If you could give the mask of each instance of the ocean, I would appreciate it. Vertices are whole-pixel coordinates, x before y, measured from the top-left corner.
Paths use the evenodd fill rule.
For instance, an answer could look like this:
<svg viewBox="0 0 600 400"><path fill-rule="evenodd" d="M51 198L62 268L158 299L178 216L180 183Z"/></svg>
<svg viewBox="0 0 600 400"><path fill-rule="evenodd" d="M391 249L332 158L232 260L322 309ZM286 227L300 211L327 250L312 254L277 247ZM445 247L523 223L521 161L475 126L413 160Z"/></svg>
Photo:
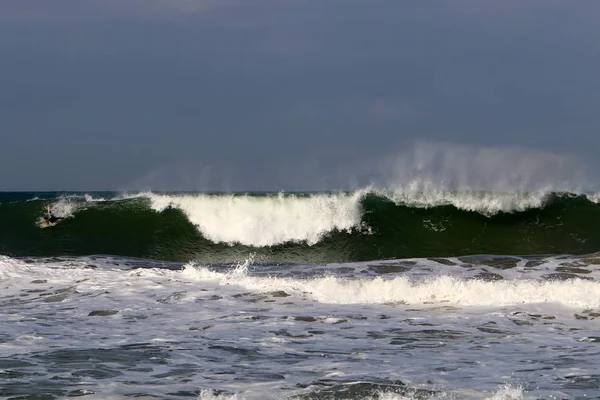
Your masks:
<svg viewBox="0 0 600 400"><path fill-rule="evenodd" d="M0 397L6 399L223 399L600 399L600 318L600 209L600 195L594 193L419 190L379 190L367 188L347 192L281 193L42 192L0 193ZM47 205L63 220L43 230L39 226Z"/></svg>

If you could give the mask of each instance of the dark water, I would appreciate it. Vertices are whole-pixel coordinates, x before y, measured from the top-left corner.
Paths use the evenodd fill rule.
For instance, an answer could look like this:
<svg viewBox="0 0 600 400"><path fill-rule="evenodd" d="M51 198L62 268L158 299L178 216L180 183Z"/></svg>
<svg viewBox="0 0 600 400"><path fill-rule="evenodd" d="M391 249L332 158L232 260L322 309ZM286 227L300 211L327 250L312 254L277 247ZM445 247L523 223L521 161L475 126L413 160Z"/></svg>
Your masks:
<svg viewBox="0 0 600 400"><path fill-rule="evenodd" d="M539 206L490 212L488 205L497 200L491 196L470 199L475 203L473 212L452 204L425 206L393 201L388 197L371 193L360 195L354 206L359 217L349 229L340 230L335 228L325 229L316 243L296 240L257 246L239 244L234 241L216 243L208 239L202 229L191 221L187 212L190 207L202 218L204 203L195 204L193 193L188 210L176 205L159 210L151 206L152 193L147 196L123 198L114 193L92 193L93 198L59 193L1 193L0 198L0 253L14 257L107 254L183 262L194 260L205 262L225 262L242 259L254 252L256 261L273 261L306 263L359 261L416 257L451 256L474 254L522 255L541 254L582 254L597 251L600 247L600 206L583 195L550 193L545 195ZM38 223L46 205L52 205L56 214L66 216L65 220L50 229L40 229ZM250 196L259 206L262 201L272 201L277 194L241 195L233 196ZM225 216L216 229L224 231L238 229L230 223L235 221ZM309 200L318 194L284 195L282 203L299 198ZM213 195L218 206L219 196L223 197L223 213L232 212L227 203L232 195ZM287 215L280 215L272 225L285 222ZM321 217L316 215L306 214L303 218L312 219ZM169 194L174 200L180 195ZM205 213L215 212L213 208Z"/></svg>

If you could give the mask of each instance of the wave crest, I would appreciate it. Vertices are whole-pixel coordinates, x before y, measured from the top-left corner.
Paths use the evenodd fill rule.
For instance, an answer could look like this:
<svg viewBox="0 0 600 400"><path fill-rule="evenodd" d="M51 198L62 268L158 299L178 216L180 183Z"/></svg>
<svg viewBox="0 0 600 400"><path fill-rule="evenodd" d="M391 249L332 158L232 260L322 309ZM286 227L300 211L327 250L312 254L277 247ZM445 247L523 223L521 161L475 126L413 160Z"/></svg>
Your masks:
<svg viewBox="0 0 600 400"><path fill-rule="evenodd" d="M208 280L215 281L222 285L237 285L249 290L260 292L284 291L302 297L307 296L320 303L333 304L400 304L426 306L439 304L470 307L491 307L546 303L553 303L576 308L600 308L600 283L578 279L572 279L563 281L515 280L492 282L480 280L466 280L444 275L414 283L408 276L398 276L392 279L385 279L380 277L367 279L346 279L331 276L307 280L300 280L270 277L266 278L250 276L242 271L236 270L231 273L222 273L188 264L182 272L182 276L190 280Z"/></svg>
<svg viewBox="0 0 600 400"><path fill-rule="evenodd" d="M332 231L349 231L361 224L361 208L360 201L364 193L360 191L348 194L341 193L335 194L289 195L282 194L262 196L242 195L211 195L207 194L177 195L147 194L151 201L151 207L159 212L169 207L174 207L183 211L191 222L196 225L202 234L215 243L238 243L250 246L271 246L291 242L305 242L310 245L319 242L324 235Z"/></svg>
<svg viewBox="0 0 600 400"><path fill-rule="evenodd" d="M553 191L519 192L489 191L455 191L443 190L421 181L414 181L396 189L377 189L373 191L378 195L387 198L399 205L424 208L451 205L461 210L475 212L488 216L500 213L518 212L533 208L542 208L554 193Z"/></svg>

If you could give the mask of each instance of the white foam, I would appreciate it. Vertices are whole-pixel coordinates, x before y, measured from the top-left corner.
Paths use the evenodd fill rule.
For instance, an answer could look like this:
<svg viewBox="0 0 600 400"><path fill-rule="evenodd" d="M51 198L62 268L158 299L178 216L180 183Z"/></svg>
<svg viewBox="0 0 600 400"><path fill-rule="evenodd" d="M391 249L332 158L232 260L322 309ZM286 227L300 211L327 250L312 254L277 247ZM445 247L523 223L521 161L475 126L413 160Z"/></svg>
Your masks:
<svg viewBox="0 0 600 400"><path fill-rule="evenodd" d="M10 278L14 277L19 276L22 271L25 271L29 268L24 264L16 260L6 256L0 255L0 281Z"/></svg>
<svg viewBox="0 0 600 400"><path fill-rule="evenodd" d="M501 212L516 212L534 208L540 208L545 204L552 192L544 190L533 192L474 191L470 190L462 191L453 191L445 190L426 181L415 180L395 189L374 189L375 193L388 198L398 204L426 208L439 206L450 205L462 210L477 212L486 215L492 215Z"/></svg>
<svg viewBox="0 0 600 400"><path fill-rule="evenodd" d="M520 386L514 386L507 384L498 389L498 390L489 397L486 398L486 400L519 400L524 398L523 393L523 388Z"/></svg>
<svg viewBox="0 0 600 400"><path fill-rule="evenodd" d="M600 283L577 279L562 281L519 280L508 280L492 282L477 280L464 280L449 276L440 276L419 282L413 282L405 276L388 279L379 277L371 279L344 279L333 277L326 277L307 280L297 280L285 278L274 278L252 277L238 270L228 273L215 272L202 267L186 266L182 274L186 279L215 281L222 285L236 285L259 292L284 291L302 297L306 296L319 302L331 304L398 304L415 305L448 304L473 307L477 306L498 307L523 304L554 303L569 307L584 308L600 307Z"/></svg>
<svg viewBox="0 0 600 400"><path fill-rule="evenodd" d="M82 195L76 194L70 195L63 195L54 200L52 203L48 204L50 207L53 214L59 217L65 218L72 217L79 211L88 208L89 203L93 203L106 201L106 199L101 197L95 197L89 194L84 194Z"/></svg>
<svg viewBox="0 0 600 400"><path fill-rule="evenodd" d="M211 390L204 389L199 392L198 400L241 400L245 398L238 394L222 393L216 394Z"/></svg>
<svg viewBox="0 0 600 400"><path fill-rule="evenodd" d="M72 217L77 210L81 208L81 203L77 202L72 199L68 197L64 197L59 199L50 206L53 213L57 216L65 218L68 217Z"/></svg>
<svg viewBox="0 0 600 400"><path fill-rule="evenodd" d="M423 394L409 388L435 390L432 399L468 399L513 400L525 398L562 398L585 394L573 388L565 394L553 396L568 376L593 374L598 364L593 342L595 321L574 319L572 309L560 310L556 304L526 305L538 302L550 302L576 307L598 306L599 285L592 281L567 281L515 280L481 282L440 276L416 282L405 279L344 279L325 277L308 280L251 276L250 259L229 273L190 265L182 271L146 268L129 270L113 264L114 258L18 260L0 256L0 301L7 311L0 318L7 339L0 346L4 358L31 362L30 375L17 378L20 385L33 387L55 375L51 358L41 360L38 354L66 355L75 350L118 349L123 345L142 344L140 358L149 352L157 353L155 359L141 358L140 371L109 361L92 359L89 364L76 353L72 367L81 370L95 368L121 369L123 374L109 383L81 379L91 399L122 398L127 395L148 393L167 398L169 393L203 389L198 395L199 400L278 399L327 389L319 386L308 388L295 386L298 382L313 383L317 379L333 384L373 379L401 380L407 384L402 394L393 393L394 387L364 396L392 400L416 399ZM532 326L512 323L509 305L538 310L553 308L556 319L531 320ZM576 363L550 370L514 373L526 359L529 365L547 365L546 361L568 356L578 354ZM455 339L442 342L426 333L430 330L461 332ZM260 364L260 373L279 374L286 378L263 381L253 379L254 366ZM153 368L152 375L166 373L169 385L157 387L144 368ZM476 329L491 320L508 335L486 332ZM419 338L415 346L390 343L396 335ZM283 290L293 296L282 300L252 294ZM439 312L417 312L413 310L441 309L430 304L451 303L462 305ZM250 358L229 352L228 348L250 349ZM179 371L192 361L196 367L180 379ZM426 306L387 305L388 300ZM118 311L113 315L90 315L96 311ZM487 310L467 308L471 305L491 305ZM382 333L383 337L375 340L370 332ZM318 326L319 334L305 334ZM295 354L299 363L288 362ZM495 382L507 382L506 386L497 386ZM71 377L73 369L63 371ZM65 391L73 389L68 381ZM254 352L260 356L256 364Z"/></svg>
<svg viewBox="0 0 600 400"><path fill-rule="evenodd" d="M84 197L85 201L88 202L101 202L106 201L106 199L102 197L94 197L94 196L89 194L85 194Z"/></svg>
<svg viewBox="0 0 600 400"><path fill-rule="evenodd" d="M468 396L464 396L456 395L451 392L442 392L432 395L432 399L436 400L466 398L483 398L486 400L521 400L525 398L523 388L519 386L512 386L508 384L500 387L491 394L487 396L483 393L471 391ZM247 397L242 393L224 393L216 394L211 390L201 390L197 400L245 400ZM378 391L376 396L364 397L364 400L415 400L423 397L417 393L413 394L411 393L401 394L392 392ZM270 396L265 396L265 398L270 398Z"/></svg>
<svg viewBox="0 0 600 400"><path fill-rule="evenodd" d="M597 204L600 203L600 193L588 193L584 196L590 201Z"/></svg>
<svg viewBox="0 0 600 400"><path fill-rule="evenodd" d="M360 201L365 192L359 191L349 194L342 193L334 194L313 194L309 196L287 195L281 194L273 196L227 195L198 194L194 195L167 195L147 193L143 195L150 198L152 208L157 211L161 211L168 207L175 207L182 210L203 235L214 242L235 243L252 246L270 246L290 242L306 242L311 245L316 243L326 234L335 230L347 232L361 223L361 210Z"/></svg>

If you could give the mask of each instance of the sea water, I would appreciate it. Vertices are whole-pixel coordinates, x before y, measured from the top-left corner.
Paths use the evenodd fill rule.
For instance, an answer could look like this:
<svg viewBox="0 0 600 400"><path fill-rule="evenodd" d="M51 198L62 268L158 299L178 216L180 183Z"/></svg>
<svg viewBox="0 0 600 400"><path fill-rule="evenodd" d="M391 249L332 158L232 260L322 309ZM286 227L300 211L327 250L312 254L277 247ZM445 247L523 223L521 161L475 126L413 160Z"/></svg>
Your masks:
<svg viewBox="0 0 600 400"><path fill-rule="evenodd" d="M347 193L338 195L325 194L316 201L310 195L298 196L286 204L286 195L273 194L268 201L275 209L269 220L260 219L261 197L224 195L222 206L215 205L219 195L189 194L94 195L74 197L58 194L5 198L0 207L5 223L12 217L29 224L26 228L2 228L0 265L0 397L18 399L84 398L231 399L564 399L600 398L600 270L600 256L589 252L551 252L555 240L543 235L574 236L593 244L596 234L582 222L579 230L564 230L566 215L584 207L595 210L596 202L579 196L555 196L527 208L488 215L445 205L397 210L403 205L362 194ZM522 239L543 247L549 254L467 254L479 245L475 234L468 240L443 236L457 224L466 232L496 231L491 246L522 246ZM370 258L417 241L415 237L383 236L398 227L413 226L420 220L422 240L438 234L439 243L422 243L408 251L446 249L428 257ZM256 221L255 237L243 220L237 228L203 234L203 221L228 219L228 212ZM40 208L49 202L68 217L56 226L42 231L36 225ZM96 230L85 231L78 220L111 220L114 214L130 218L113 233L120 243L98 234L112 235L100 222ZM319 210L339 225L319 235L326 221L303 221ZM226 237L236 231L249 240L282 240L283 244L243 244ZM206 201L211 217L204 217L198 204ZM367 218L372 215L391 211L387 218ZM304 232L301 240L291 240L296 232ZM375 246L358 252L353 246ZM395 220L409 214L414 219ZM307 207L305 200L320 206Z"/></svg>

